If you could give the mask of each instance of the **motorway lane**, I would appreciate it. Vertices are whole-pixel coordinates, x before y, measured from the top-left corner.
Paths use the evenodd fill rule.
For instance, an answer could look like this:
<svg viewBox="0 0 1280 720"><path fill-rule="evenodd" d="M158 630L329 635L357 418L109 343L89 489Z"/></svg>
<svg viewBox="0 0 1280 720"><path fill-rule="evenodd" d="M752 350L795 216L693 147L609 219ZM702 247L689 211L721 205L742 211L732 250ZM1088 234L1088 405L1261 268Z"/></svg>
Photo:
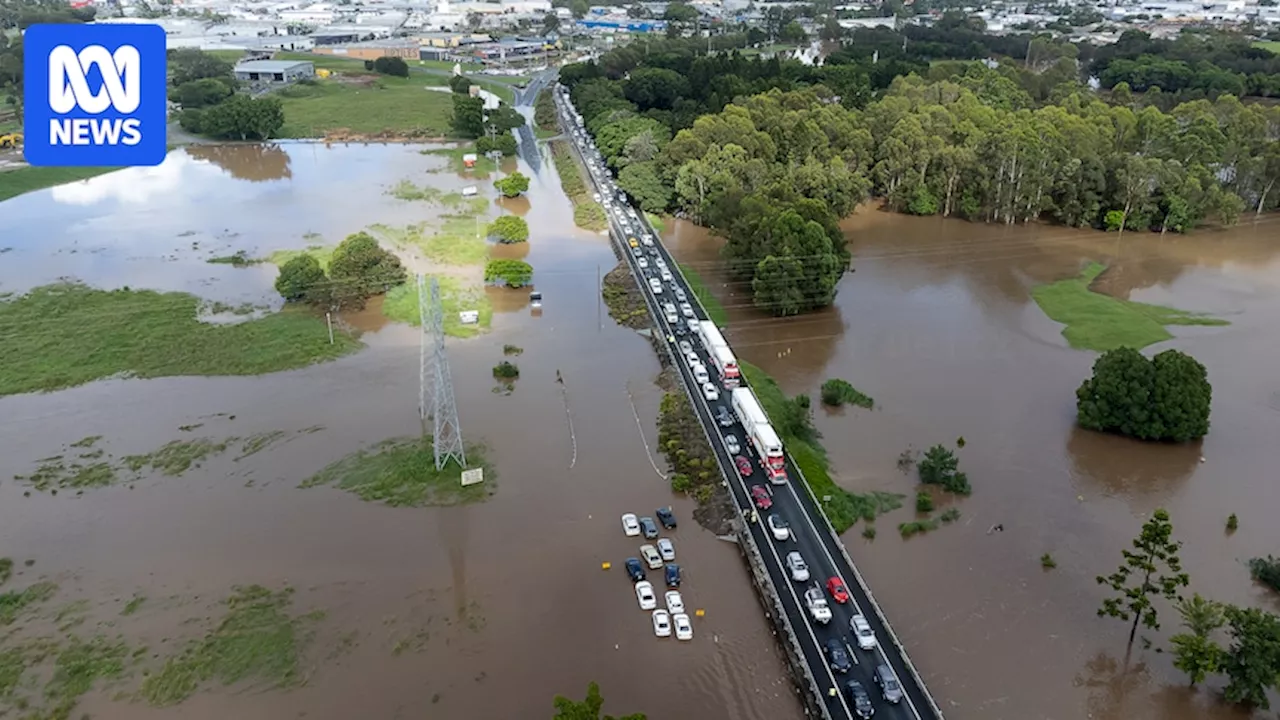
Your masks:
<svg viewBox="0 0 1280 720"><path fill-rule="evenodd" d="M879 717L915 719L937 717L893 646L890 637L852 573L833 534L827 528L807 490L794 487L800 482L798 472L788 463L789 476L795 480L782 486L771 485L757 463L750 478L741 478L723 443L723 434L731 432L739 436L745 449L750 444L740 423L721 429L714 418L713 406L729 406L727 393L711 403L704 399L688 365L671 346L679 371L695 398L694 405L723 469L734 477L729 481L735 499L748 517L753 507L746 485L763 485L774 494L774 505L770 512L780 514L792 528L792 540L778 544L764 523L767 513L760 514L758 523L750 523L751 533L762 553L768 573L778 592L807 662L822 692L834 686L841 691L835 698L828 697L828 710L837 718L855 717L843 688L847 679L858 679L872 696ZM811 620L801 598L805 589L816 583L823 587L831 576L839 576L851 594L851 602L841 606L829 600L833 618L826 626ZM639 227L624 235L615 213L610 213L611 232L617 233L624 248L627 236L638 237L647 234L655 241L652 250L642 246L644 255L662 257L672 270L674 283L686 292L699 320L706 319L704 309L698 305L674 262L643 217L631 221ZM644 296L662 332L675 343L675 336L659 309L660 302L674 302L669 282L661 298L655 297L647 286L648 277L657 277L657 268L639 269L633 253L627 252L633 273L641 278ZM896 706L882 701L871 677L875 667L882 662L890 665L903 686L906 698ZM860 612L868 619L881 642L890 642L890 653L879 647L869 653L856 648L849 622L853 615ZM840 639L856 665L847 676L832 672L821 648L830 637ZM783 555L797 549L811 569L808 583L793 583L782 564ZM603 195L608 193L603 184L610 180L602 170L590 171L592 181ZM709 368L709 359L695 336L685 335ZM572 127L574 120L565 116L564 121Z"/></svg>

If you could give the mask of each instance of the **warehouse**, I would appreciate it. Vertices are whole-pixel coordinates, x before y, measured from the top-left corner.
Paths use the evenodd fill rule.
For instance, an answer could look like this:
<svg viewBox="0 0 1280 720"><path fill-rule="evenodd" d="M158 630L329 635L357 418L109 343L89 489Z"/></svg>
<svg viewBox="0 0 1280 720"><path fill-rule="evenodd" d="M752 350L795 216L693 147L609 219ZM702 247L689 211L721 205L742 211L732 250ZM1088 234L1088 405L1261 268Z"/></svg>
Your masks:
<svg viewBox="0 0 1280 720"><path fill-rule="evenodd" d="M254 60L237 64L234 69L234 75L237 80L247 82L287 83L302 79L315 77L314 63L306 61Z"/></svg>

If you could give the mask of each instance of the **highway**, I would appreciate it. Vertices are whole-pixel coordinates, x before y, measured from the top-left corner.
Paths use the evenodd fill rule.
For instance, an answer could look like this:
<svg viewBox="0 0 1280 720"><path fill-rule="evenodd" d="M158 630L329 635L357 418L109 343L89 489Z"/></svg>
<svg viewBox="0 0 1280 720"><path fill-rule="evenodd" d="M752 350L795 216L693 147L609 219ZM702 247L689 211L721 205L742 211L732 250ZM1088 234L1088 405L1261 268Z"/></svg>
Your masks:
<svg viewBox="0 0 1280 720"><path fill-rule="evenodd" d="M891 630L789 455L786 468L789 481L782 485L771 485L760 464L752 460L752 474L744 478L737 470L723 435L736 435L745 450L750 448L746 432L735 416L732 426L720 427L715 412L721 406L731 408L728 392L717 382L719 399L707 400L677 345L687 341L717 380L713 363L695 334L687 331L684 316L669 324L660 305L665 302L679 304L673 295L678 288L686 295L698 320L709 319L676 264L642 213L629 214L630 205L618 202L617 188L585 131L575 140L576 119L562 88L556 85L556 100L562 123L586 167L586 160L595 159L595 168L588 168L593 185L602 196L615 198L609 216L611 234L626 259L650 310L658 337L665 336L668 349L719 462L728 485L755 542L809 672L815 694L831 719L840 720L859 718L845 684L856 679L869 693L877 719L941 720L942 715ZM887 703L873 679L877 666L887 665L902 686L903 697L898 704ZM833 615L828 624L812 620L804 602L805 589L821 586ZM878 643L872 651L860 650L850 626L852 616L862 614L875 632ZM847 673L836 672L828 662L824 648L829 640L838 640L854 663ZM798 550L809 568L810 578L806 583L792 581L784 564L785 555ZM772 493L773 508L755 515L749 487L759 485ZM849 602L837 605L825 589L828 578L839 577L850 594ZM765 523L768 514L777 514L789 524L790 538L779 542ZM662 259L673 276L669 282L661 280L656 260ZM646 239L652 242L631 250L628 238ZM657 278L664 292L654 294L649 279ZM632 230L625 233L621 224L625 218Z"/></svg>

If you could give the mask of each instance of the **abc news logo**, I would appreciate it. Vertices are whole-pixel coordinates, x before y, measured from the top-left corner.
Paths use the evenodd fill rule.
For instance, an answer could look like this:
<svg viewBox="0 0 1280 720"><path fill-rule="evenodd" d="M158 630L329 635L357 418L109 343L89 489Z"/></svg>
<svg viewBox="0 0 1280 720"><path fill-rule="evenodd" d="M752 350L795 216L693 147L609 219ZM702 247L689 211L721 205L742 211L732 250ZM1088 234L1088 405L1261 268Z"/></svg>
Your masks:
<svg viewBox="0 0 1280 720"><path fill-rule="evenodd" d="M79 110L82 114L99 115L112 108L119 114L132 114L141 105L140 55L136 47L123 44L113 53L99 45L91 45L77 52L67 45L60 45L49 52L48 101L52 113L66 115ZM50 118L49 140L52 145L136 145L142 140L141 121L136 118L109 118L91 117L61 118ZM86 73L95 66L101 75L101 88L95 93L90 88Z"/></svg>
<svg viewBox="0 0 1280 720"><path fill-rule="evenodd" d="M39 24L28 27L23 37L24 69L25 156L32 166L86 166L111 167L160 165L167 153L167 74L166 39L164 29L152 23L115 23L82 25Z"/></svg>

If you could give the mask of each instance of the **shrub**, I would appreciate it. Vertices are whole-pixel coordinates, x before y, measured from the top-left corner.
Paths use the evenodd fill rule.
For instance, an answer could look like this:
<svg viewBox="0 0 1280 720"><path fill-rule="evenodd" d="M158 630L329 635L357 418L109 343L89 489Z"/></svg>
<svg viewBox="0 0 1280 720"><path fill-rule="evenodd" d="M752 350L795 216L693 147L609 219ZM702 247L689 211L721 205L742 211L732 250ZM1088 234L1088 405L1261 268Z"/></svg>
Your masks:
<svg viewBox="0 0 1280 720"><path fill-rule="evenodd" d="M486 264L484 278L486 282L516 288L522 287L530 284L533 270L530 264L519 260L501 259L499 260L491 260Z"/></svg>
<svg viewBox="0 0 1280 720"><path fill-rule="evenodd" d="M404 59L397 57L381 57L374 60L372 69L378 73L405 78L409 77L409 67Z"/></svg>
<svg viewBox="0 0 1280 720"><path fill-rule="evenodd" d="M927 491L921 491L917 493L916 500L916 510L920 513L930 513L934 508L933 497Z"/></svg>
<svg viewBox="0 0 1280 720"><path fill-rule="evenodd" d="M1094 364L1092 377L1082 383L1077 392L1078 425L1086 429L1119 434L1143 440L1183 442L1203 437L1208 432L1212 390L1204 366L1190 356L1175 350L1167 350L1148 359L1135 349L1122 347L1102 354Z"/></svg>
<svg viewBox="0 0 1280 720"><path fill-rule="evenodd" d="M1264 558L1254 558L1247 562L1253 579L1264 584L1273 590L1280 592L1280 560L1269 555Z"/></svg>
<svg viewBox="0 0 1280 720"><path fill-rule="evenodd" d="M486 136L478 138L476 142L476 152L479 154L486 154L492 151L496 151L506 156L514 156L518 148L516 138L509 133L504 133L492 138Z"/></svg>
<svg viewBox="0 0 1280 720"><path fill-rule="evenodd" d="M504 344L503 350L504 354L509 356L513 355L517 356L523 353L523 348L512 344Z"/></svg>
<svg viewBox="0 0 1280 720"><path fill-rule="evenodd" d="M505 197L511 198L516 197L528 190L530 182L528 177L517 171L494 182L494 187Z"/></svg>
<svg viewBox="0 0 1280 720"><path fill-rule="evenodd" d="M486 231L489 236L504 244L512 244L526 242L529 236L529 228L527 223L523 218L513 215L502 215L489 224Z"/></svg>
<svg viewBox="0 0 1280 720"><path fill-rule="evenodd" d="M274 285L277 292L289 302L305 301L314 297L316 291L328 282L328 278L316 258L308 254L300 254L290 259L281 266Z"/></svg>
<svg viewBox="0 0 1280 720"><path fill-rule="evenodd" d="M336 304L358 308L371 296L385 292L407 280L407 273L396 256L382 248L374 238L367 233L359 232L347 237L335 248L330 264L330 275L331 301Z"/></svg>
<svg viewBox="0 0 1280 720"><path fill-rule="evenodd" d="M869 540L873 540L876 536L876 530L875 526L871 525L865 525L863 530L861 534L865 538Z"/></svg>
<svg viewBox="0 0 1280 720"><path fill-rule="evenodd" d="M870 409L875 405L873 399L857 390L853 385L843 379L831 378L822 384L820 396L823 404L836 407L847 403Z"/></svg>
<svg viewBox="0 0 1280 720"><path fill-rule="evenodd" d="M939 485L948 491L956 494L967 495L971 494L971 487L964 472L958 471L958 460L954 453L939 444L932 447L928 450L918 464L919 477L922 483L926 484Z"/></svg>
<svg viewBox="0 0 1280 720"><path fill-rule="evenodd" d="M1238 527L1238 519L1236 514L1232 513L1229 516L1226 523L1226 529L1231 532L1237 531Z"/></svg>
<svg viewBox="0 0 1280 720"><path fill-rule="evenodd" d="M1043 569L1052 569L1056 567L1056 562L1049 553L1044 553L1039 560Z"/></svg>
<svg viewBox="0 0 1280 720"><path fill-rule="evenodd" d="M948 524L958 520L961 514L959 508L952 507L943 512L939 517L942 523Z"/></svg>
<svg viewBox="0 0 1280 720"><path fill-rule="evenodd" d="M514 379L519 377L519 370L517 365L505 360L495 365L493 369L493 374L495 378L506 379Z"/></svg>

